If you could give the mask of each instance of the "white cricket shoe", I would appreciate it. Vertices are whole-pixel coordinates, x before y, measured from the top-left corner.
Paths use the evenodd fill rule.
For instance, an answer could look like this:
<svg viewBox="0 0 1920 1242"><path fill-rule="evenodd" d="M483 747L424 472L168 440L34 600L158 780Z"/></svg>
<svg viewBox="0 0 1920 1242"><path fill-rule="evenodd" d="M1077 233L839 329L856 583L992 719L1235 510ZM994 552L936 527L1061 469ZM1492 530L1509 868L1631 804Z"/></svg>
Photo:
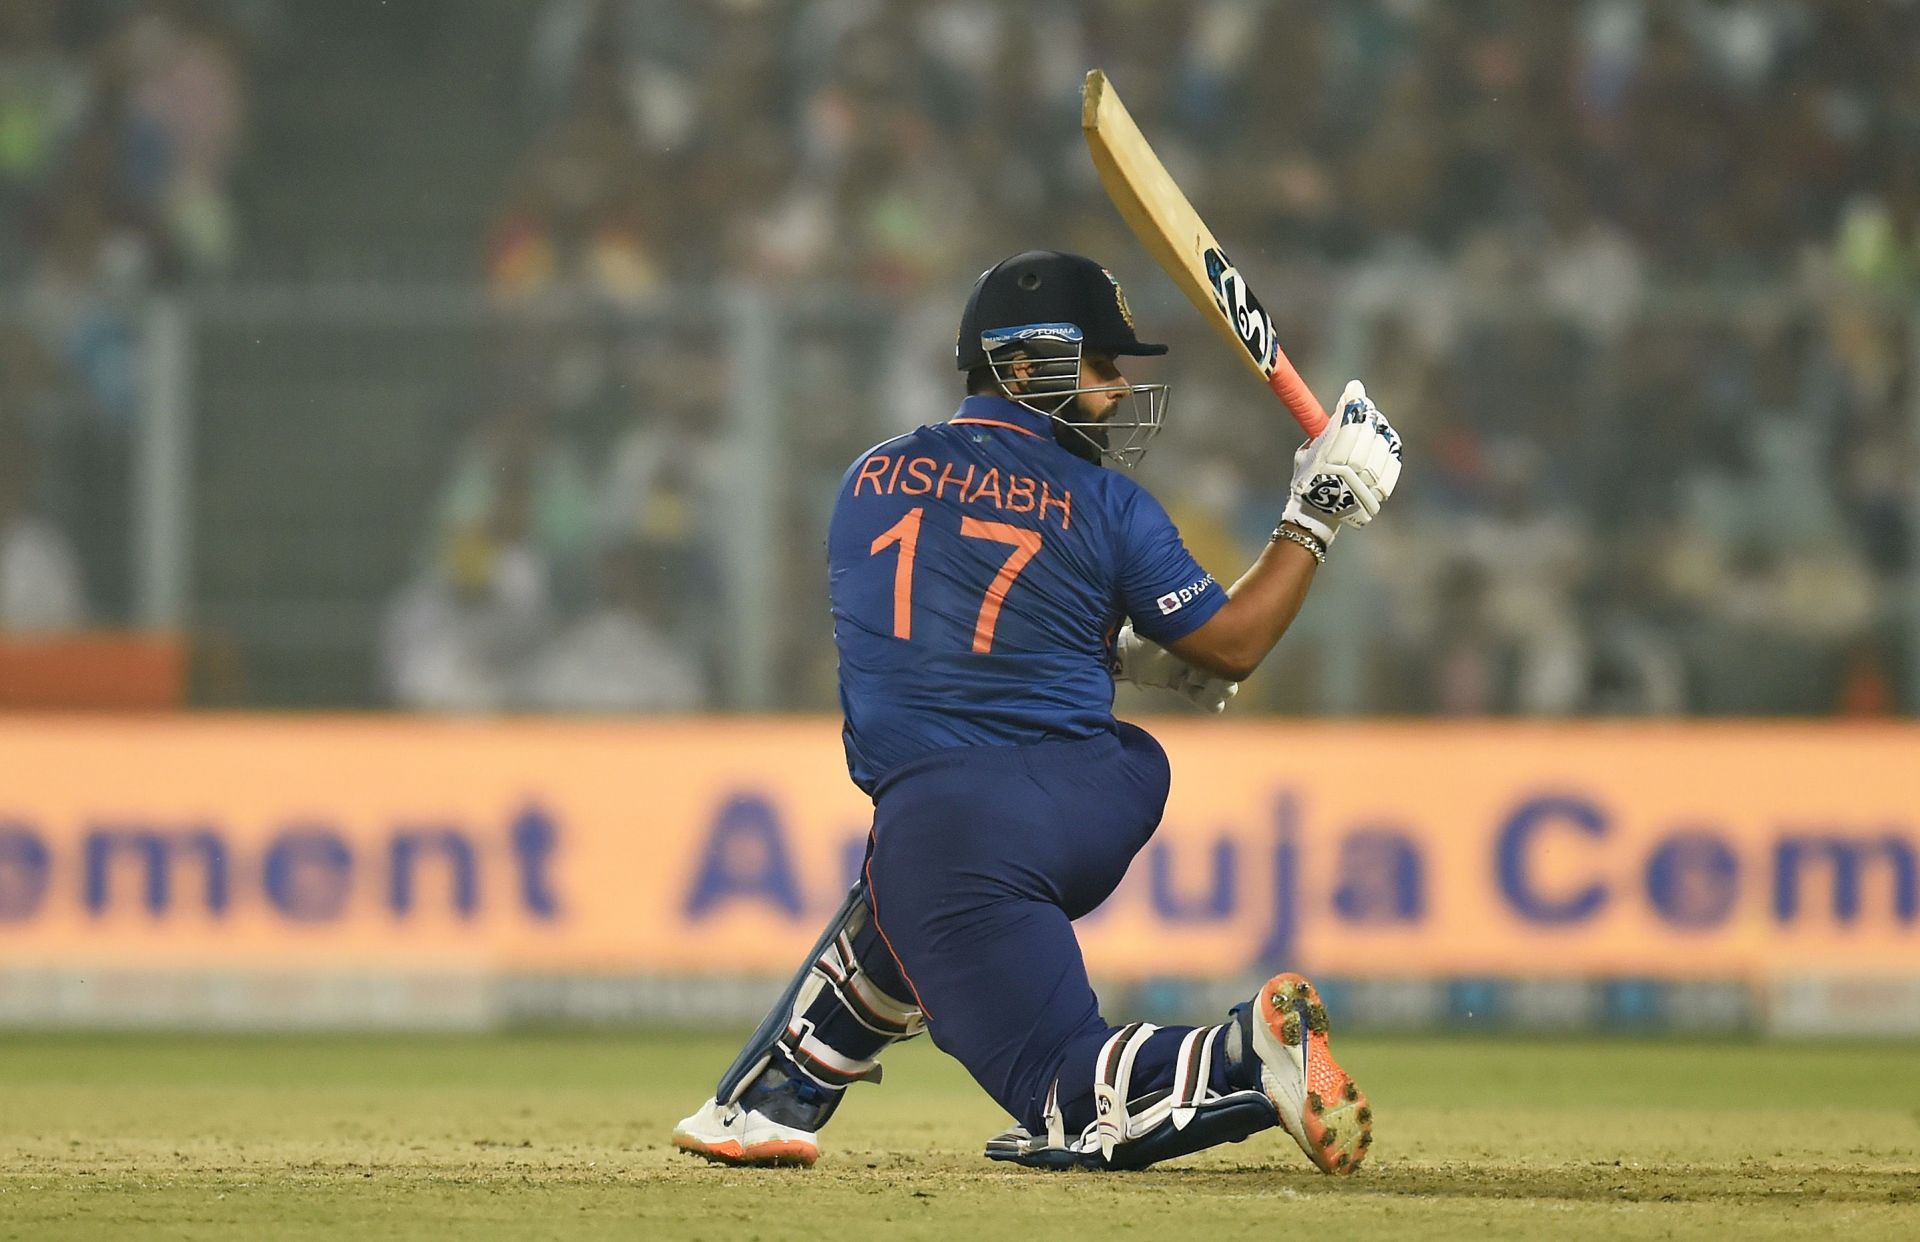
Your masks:
<svg viewBox="0 0 1920 1242"><path fill-rule="evenodd" d="M1372 1140L1372 1111L1365 1096L1329 1053L1327 1012L1314 985L1298 974L1282 973L1267 981L1257 996L1251 1024L1255 1051L1261 1063L1261 1085L1278 1111L1282 1124L1316 1166L1328 1174L1350 1174L1364 1159Z"/></svg>
<svg viewBox="0 0 1920 1242"><path fill-rule="evenodd" d="M681 1121L673 1130L673 1144L682 1150L718 1163L739 1166L813 1166L819 1155L817 1133L779 1124L758 1111L735 1104L722 1107L711 1097L695 1113Z"/></svg>

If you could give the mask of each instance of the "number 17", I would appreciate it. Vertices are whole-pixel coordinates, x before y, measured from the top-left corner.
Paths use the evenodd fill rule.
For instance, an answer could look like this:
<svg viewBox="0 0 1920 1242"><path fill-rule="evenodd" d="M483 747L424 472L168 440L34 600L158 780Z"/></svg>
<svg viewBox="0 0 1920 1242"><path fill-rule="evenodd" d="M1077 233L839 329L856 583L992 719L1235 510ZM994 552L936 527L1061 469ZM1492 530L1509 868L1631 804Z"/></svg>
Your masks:
<svg viewBox="0 0 1920 1242"><path fill-rule="evenodd" d="M962 516L960 530L961 536L1010 544L1013 549L986 590L976 619L971 650L977 653L989 652L1003 603L1014 581L1042 547L1041 533L1007 524ZM894 578L893 613L893 635L903 640L911 638L912 575L924 506L916 506L874 540L869 553L876 555L889 546L899 545Z"/></svg>

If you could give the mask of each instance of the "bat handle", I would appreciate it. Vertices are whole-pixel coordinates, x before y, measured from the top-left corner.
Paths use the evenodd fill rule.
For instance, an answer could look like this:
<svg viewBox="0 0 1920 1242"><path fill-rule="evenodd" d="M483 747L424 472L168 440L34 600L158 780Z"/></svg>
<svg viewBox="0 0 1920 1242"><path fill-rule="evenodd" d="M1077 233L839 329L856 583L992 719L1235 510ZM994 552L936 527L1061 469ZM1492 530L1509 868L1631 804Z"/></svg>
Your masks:
<svg viewBox="0 0 1920 1242"><path fill-rule="evenodd" d="M1323 408L1284 353L1278 351L1269 382L1272 390L1281 400L1310 439L1316 437L1327 426L1329 419Z"/></svg>

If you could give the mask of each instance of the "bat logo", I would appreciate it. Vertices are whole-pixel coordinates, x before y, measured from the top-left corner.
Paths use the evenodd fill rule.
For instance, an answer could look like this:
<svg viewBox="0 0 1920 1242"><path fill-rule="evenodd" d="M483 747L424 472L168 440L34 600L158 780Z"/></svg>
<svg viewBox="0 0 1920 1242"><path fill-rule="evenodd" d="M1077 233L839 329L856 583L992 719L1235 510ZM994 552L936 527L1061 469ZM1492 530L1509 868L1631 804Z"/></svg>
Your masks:
<svg viewBox="0 0 1920 1242"><path fill-rule="evenodd" d="M1277 359L1278 339L1272 320L1221 250L1210 246L1203 253L1204 262L1216 304L1232 325L1241 342L1264 374L1271 376Z"/></svg>

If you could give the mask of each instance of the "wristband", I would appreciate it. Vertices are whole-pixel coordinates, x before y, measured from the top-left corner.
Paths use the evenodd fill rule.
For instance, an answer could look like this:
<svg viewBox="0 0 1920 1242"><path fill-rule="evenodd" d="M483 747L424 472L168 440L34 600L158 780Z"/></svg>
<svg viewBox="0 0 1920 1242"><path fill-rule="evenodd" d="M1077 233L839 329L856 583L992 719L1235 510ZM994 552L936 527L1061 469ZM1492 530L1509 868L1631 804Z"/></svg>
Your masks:
<svg viewBox="0 0 1920 1242"><path fill-rule="evenodd" d="M1281 524L1291 523L1317 538L1320 542L1323 550L1328 549L1341 528L1339 519L1332 519L1327 515L1311 512L1297 493L1291 497L1282 514Z"/></svg>
<svg viewBox="0 0 1920 1242"><path fill-rule="evenodd" d="M1296 543L1305 548L1314 558L1318 564L1324 564L1327 556L1327 548L1325 543L1317 537L1303 530L1290 528L1284 524L1276 527L1269 542L1285 539Z"/></svg>

